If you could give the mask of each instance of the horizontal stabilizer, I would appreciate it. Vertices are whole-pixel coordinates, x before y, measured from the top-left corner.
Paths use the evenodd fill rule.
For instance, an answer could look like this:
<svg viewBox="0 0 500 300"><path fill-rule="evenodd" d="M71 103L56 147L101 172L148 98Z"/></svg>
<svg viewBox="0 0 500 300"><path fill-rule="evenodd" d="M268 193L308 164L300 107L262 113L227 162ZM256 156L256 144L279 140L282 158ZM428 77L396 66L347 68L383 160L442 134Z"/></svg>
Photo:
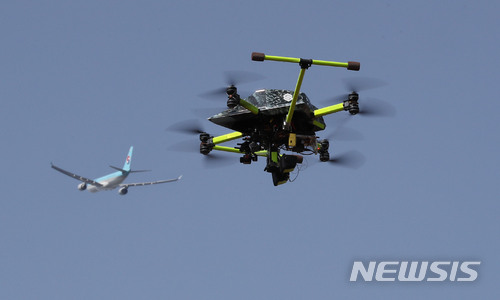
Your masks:
<svg viewBox="0 0 500 300"><path fill-rule="evenodd" d="M131 171L130 172L130 173L134 173L145 172L149 172L152 170L133 170Z"/></svg>
<svg viewBox="0 0 500 300"><path fill-rule="evenodd" d="M110 165L110 167L114 169L123 173L126 173L127 171L123 169Z"/></svg>
<svg viewBox="0 0 500 300"><path fill-rule="evenodd" d="M148 172L152 170L130 170L128 171L111 165L109 166L114 169L123 173L127 173L127 172L131 173Z"/></svg>

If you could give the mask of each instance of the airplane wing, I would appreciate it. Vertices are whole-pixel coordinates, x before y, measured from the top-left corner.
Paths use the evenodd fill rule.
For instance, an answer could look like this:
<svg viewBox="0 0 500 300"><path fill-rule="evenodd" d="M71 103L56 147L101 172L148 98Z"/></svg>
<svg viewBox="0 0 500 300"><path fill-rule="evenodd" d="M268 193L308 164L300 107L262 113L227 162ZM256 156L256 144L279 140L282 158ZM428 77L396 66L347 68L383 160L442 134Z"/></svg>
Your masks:
<svg viewBox="0 0 500 300"><path fill-rule="evenodd" d="M180 180L182 177L182 175L177 178L173 179L163 180L151 182L135 183L120 184L120 187L140 186L150 185L164 183L172 182Z"/></svg>
<svg viewBox="0 0 500 300"><path fill-rule="evenodd" d="M76 179L85 183L93 185L98 187L102 187L103 185L100 183L95 181L76 174L70 172L62 169L56 166L51 163L51 167L56 170L68 176Z"/></svg>

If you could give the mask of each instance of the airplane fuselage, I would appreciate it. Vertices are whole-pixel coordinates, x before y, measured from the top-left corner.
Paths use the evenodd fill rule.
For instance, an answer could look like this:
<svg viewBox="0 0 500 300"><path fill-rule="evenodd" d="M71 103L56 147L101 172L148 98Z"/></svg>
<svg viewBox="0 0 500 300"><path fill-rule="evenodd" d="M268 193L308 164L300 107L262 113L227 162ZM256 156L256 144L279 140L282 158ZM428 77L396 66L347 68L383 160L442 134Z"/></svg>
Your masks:
<svg viewBox="0 0 500 300"><path fill-rule="evenodd" d="M94 193L100 191L107 190L111 190L117 188L127 177L129 173L116 172L96 179L94 180L104 186L100 187L90 184L87 186L87 190L90 192Z"/></svg>

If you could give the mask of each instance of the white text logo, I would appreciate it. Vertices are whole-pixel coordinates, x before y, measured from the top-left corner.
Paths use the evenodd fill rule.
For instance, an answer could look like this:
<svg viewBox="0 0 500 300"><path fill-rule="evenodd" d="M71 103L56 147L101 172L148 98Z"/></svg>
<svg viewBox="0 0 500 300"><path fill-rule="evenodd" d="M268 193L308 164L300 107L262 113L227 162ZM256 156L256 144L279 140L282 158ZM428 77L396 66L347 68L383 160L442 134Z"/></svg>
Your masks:
<svg viewBox="0 0 500 300"><path fill-rule="evenodd" d="M436 261L432 262L426 261L380 261L382 262L370 261L366 266L363 262L355 261L353 265L351 274L350 281L369 281L392 282L396 281L405 282L416 282L427 281L431 282L456 281L464 281L468 282L475 281L478 276L477 268L481 262L479 261Z"/></svg>

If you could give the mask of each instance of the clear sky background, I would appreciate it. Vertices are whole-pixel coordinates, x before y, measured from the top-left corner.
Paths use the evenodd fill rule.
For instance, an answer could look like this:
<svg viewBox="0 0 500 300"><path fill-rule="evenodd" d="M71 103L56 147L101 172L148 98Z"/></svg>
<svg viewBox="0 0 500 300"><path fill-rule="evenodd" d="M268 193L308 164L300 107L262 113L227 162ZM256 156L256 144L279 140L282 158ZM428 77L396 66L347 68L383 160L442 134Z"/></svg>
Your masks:
<svg viewBox="0 0 500 300"><path fill-rule="evenodd" d="M500 130L498 119L499 101L500 5L495 1L172 1L2 1L0 5L0 133L2 158L0 216L0 299L482 299L498 297L500 206L498 193ZM224 70L243 70L263 74L267 79L241 86L241 91L268 88L293 89L300 69L295 64L250 61L252 51L275 55L338 61L361 61L361 72L313 65L307 72L302 89L314 104L346 92L341 79L360 76L378 78L388 85L360 93L361 108L365 97L386 100L398 111L393 118L351 118L344 128L362 133L363 140L331 142L331 155L354 149L365 155L366 163L356 170L317 163L311 157L295 181L275 188L262 160L249 166L239 164L237 155L232 163L208 168L197 149L183 153L168 150L177 143L198 138L165 131L172 124L197 117L210 134L230 132L207 122L196 108L224 110L226 100L208 101L199 97L203 92L224 86ZM478 280L471 283L376 283L348 282L354 260L481 261ZM135 147L132 168L154 170L148 173L132 174L127 182L163 179L184 175L180 182L131 189L125 197L115 191L92 194L76 190L78 182L51 169L50 162L92 179L113 171L108 165L122 165L130 145ZM329 126L323 136L330 134L345 113L326 117Z"/></svg>

